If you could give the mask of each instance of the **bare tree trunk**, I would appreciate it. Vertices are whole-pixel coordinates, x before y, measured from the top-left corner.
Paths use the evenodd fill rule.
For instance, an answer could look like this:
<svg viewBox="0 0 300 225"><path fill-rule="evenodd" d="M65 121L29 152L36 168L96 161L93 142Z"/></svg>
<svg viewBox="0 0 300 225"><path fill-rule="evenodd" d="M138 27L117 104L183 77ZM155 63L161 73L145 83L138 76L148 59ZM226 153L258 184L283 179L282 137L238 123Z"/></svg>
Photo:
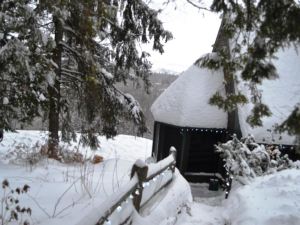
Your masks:
<svg viewBox="0 0 300 225"><path fill-rule="evenodd" d="M59 134L58 136L59 128L59 124L60 102L60 80L61 76L62 54L62 48L60 44L62 40L63 36L63 30L61 22L58 18L54 16L53 18L55 31L55 39L56 47L53 52L53 60L57 66L55 70L56 77L55 78L55 82L53 86L49 85L48 87L49 101L49 113L48 117L49 127L48 152L48 157L50 158L59 159Z"/></svg>

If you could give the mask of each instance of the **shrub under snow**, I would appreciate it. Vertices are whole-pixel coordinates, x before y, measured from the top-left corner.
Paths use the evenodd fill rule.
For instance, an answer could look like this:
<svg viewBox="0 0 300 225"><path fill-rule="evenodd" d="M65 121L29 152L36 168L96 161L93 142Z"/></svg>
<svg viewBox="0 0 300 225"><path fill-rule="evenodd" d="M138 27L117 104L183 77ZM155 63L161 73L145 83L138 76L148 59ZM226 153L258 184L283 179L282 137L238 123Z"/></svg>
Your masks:
<svg viewBox="0 0 300 225"><path fill-rule="evenodd" d="M228 170L236 179L242 183L246 183L251 179L262 175L271 173L282 170L288 168L299 168L299 164L293 162L289 159L287 155L280 156L280 152L277 147L266 147L261 144L257 144L252 136L249 136L240 140L234 135L232 140L231 140L226 143L220 144L216 146L216 150L221 156L225 162L225 166Z"/></svg>

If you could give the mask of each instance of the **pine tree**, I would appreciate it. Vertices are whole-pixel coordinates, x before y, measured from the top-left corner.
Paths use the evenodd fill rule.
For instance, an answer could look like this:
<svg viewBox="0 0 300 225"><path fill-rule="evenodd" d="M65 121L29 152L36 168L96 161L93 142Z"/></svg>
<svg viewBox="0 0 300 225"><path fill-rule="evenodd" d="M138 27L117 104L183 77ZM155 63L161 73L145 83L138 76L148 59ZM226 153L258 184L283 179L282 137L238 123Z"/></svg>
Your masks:
<svg viewBox="0 0 300 225"><path fill-rule="evenodd" d="M274 1L262 0L250 0L236 1L214 0L208 9L199 4L202 1L194 1L186 0L198 8L222 14L223 19L222 24L222 33L227 41L225 48L218 48L217 56L213 57L203 57L197 63L203 66L215 69L222 67L227 75L225 78L227 84L237 80L233 74L240 72L242 79L248 82L251 92L251 99L249 99L241 93L228 92L226 97L220 96L217 92L211 99L211 103L216 105L228 111L234 110L238 104L243 104L250 100L253 104L252 114L248 118L248 123L253 126L261 126L262 122L261 118L265 116L270 116L271 112L266 104L262 100L261 94L257 89L257 84L261 84L264 79L276 79L278 75L275 68L270 59L275 58L275 53L281 48L293 46L298 49L300 38L300 27L297 21L300 19L300 6L299 1L291 0L278 0ZM300 135L299 115L299 105L295 105L295 109L283 124L278 129L282 131L287 131L292 134Z"/></svg>
<svg viewBox="0 0 300 225"><path fill-rule="evenodd" d="M112 1L94 0L70 1L65 0L39 1L20 1L14 0L7 3L15 2L22 8L30 8L34 22L35 32L24 21L12 15L12 18L20 22L26 31L32 32L31 37L25 36L24 40L19 40L28 52L28 67L32 72L34 61L41 58L38 64L43 70L35 73L39 79L37 83L27 87L29 92L34 88L41 88L46 104L37 101L34 107L36 114L32 113L29 120L38 115L40 111L48 113L49 131L48 151L49 157L59 159L59 138L58 131L62 129L62 138L69 141L74 135L72 111L76 110L80 118L79 124L81 128L83 143L97 148L97 134L103 134L110 138L117 134L116 126L120 117L131 117L136 124L140 125L140 132L145 132L144 117L139 105L133 97L118 90L115 85L118 82L124 82L128 79L143 79L146 85L149 85L148 77L151 65L147 58L149 53L138 51L138 44L153 41L153 49L163 53L163 47L162 40L167 41L172 37L170 33L164 30L162 24L157 18L157 12L151 9L141 0L116 0ZM39 52L31 58L32 50L27 48L30 39L38 39L34 44L38 46ZM4 128L11 129L9 121ZM20 30L16 29L12 33L20 34ZM12 63L10 58L2 64ZM16 111L23 110L23 107L16 107ZM6 42L0 52L7 47ZM12 67L19 73L19 68ZM3 97L3 103L8 102ZM5 114L8 110L1 110ZM5 12L4 7L0 12ZM20 119L17 115L14 119ZM8 27L5 23L4 28ZM16 13L15 9L11 10Z"/></svg>
<svg viewBox="0 0 300 225"><path fill-rule="evenodd" d="M45 47L43 40L43 35L37 27L38 23L36 19L32 8L27 1L17 0L7 0L1 1L0 8L0 100L0 128L7 130L12 129L11 125L12 121L29 122L35 117L40 115L40 109L45 106L45 98L46 94L45 90L46 84L44 74L48 72L47 65L47 61L42 52L42 48Z"/></svg>

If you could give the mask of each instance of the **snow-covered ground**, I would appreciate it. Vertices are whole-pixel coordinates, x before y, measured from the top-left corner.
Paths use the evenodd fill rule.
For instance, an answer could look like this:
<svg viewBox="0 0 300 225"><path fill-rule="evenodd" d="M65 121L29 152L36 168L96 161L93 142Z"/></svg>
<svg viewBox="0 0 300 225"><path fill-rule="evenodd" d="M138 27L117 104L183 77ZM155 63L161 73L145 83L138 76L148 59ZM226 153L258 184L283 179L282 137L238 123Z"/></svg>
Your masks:
<svg viewBox="0 0 300 225"><path fill-rule="evenodd" d="M137 137L125 135L119 135L113 139L107 139L104 137L99 137L100 147L96 151L89 148L80 146L79 151L87 157L90 157L95 154L98 154L104 157L105 160L111 159L122 158L123 160L134 161L137 159L144 159L148 158L151 154L152 148L152 141L148 139ZM23 130L16 133L5 133L4 141L0 143L0 154L2 156L8 152L12 151L16 148L24 146L29 147L26 149L31 149L36 146L40 146L45 143L47 136L46 132L38 131L33 131ZM60 144L67 149L75 151L78 147L78 142L71 142L70 145L66 143ZM77 135L77 139L79 139L79 135Z"/></svg>
<svg viewBox="0 0 300 225"><path fill-rule="evenodd" d="M138 159L146 160L151 155L152 145L152 141L147 139L124 135L120 135L112 139L108 140L104 137L100 137L100 148L96 150L92 150L87 147L78 146L78 142L70 145L62 143L63 148L82 153L85 158L91 158L96 154L104 157L104 161L99 164L93 164L88 161L84 164L76 163L60 163L56 161L47 159L41 159L37 164L33 164L29 159L33 156L31 154L39 151L42 145L46 140L46 133L37 131L18 131L18 133L5 133L3 142L0 143L0 181L7 179L11 189L22 187L26 184L30 186L29 192L21 195L13 194L19 198L21 207L30 207L33 213L30 217L23 215L23 220L29 219L30 224L57 225L72 225L76 224L92 212L126 184L129 180L129 176L133 163ZM174 180L172 184L155 197L156 201L150 202L140 215L136 213L134 220L136 224L143 223L157 223L163 221L167 218L176 216L177 212L188 202L192 200L190 189L188 184L177 171ZM6 195L2 189L0 193L1 198ZM7 212L6 218L10 217ZM8 223L11 224L20 224L18 223Z"/></svg>
<svg viewBox="0 0 300 225"><path fill-rule="evenodd" d="M244 186L234 191L226 204L228 213L228 219L230 219L232 225L238 224L245 225L261 224L268 225L300 225L300 169L289 169L270 175L263 177L258 177L254 182L249 185Z"/></svg>
<svg viewBox="0 0 300 225"><path fill-rule="evenodd" d="M33 152L39 150L41 145L45 142L46 134L42 132L34 131L21 131L17 133L5 133L4 141L0 143L0 179L1 183L6 178L9 182L12 189L27 184L31 187L27 195L21 196L20 205L32 208L32 215L30 219L31 224L74 224L92 209L94 204L99 204L119 189L124 183L128 182L131 168L136 159L140 158L144 160L151 155L152 142L147 139L123 135L119 135L113 140L107 140L103 137L100 138L100 148L94 151L89 148L84 148L80 147L79 151L87 158L95 154L100 155L104 157L104 162L95 165L91 163L81 164L63 164L52 160L42 159L38 164L32 164L26 158ZM69 146L65 143L63 147L76 151L78 144L74 143ZM22 161L19 153L22 152Z"/></svg>
<svg viewBox="0 0 300 225"><path fill-rule="evenodd" d="M89 157L97 154L104 157L104 162L95 165L90 163L83 164L64 164L51 160L43 159L38 163L34 165L24 159L20 160L19 155L11 153L21 151L29 156L25 149L29 148L34 152L45 140L45 133L34 131L21 131L17 133L5 133L5 137L0 146L0 181L7 179L10 183L10 187L14 188L28 184L30 188L28 194L19 195L20 205L32 208L32 214L29 218L30 224L56 225L60 224L73 225L77 223L108 198L115 193L125 184L129 181L129 173L133 163L138 157L144 160L151 155L152 141L146 139L123 135L119 135L113 140L100 139L101 147L95 151L88 148L79 148L82 153ZM191 185L195 200L192 202L190 186L177 171L173 182L147 205L140 214L135 213L133 223L146 225L150 224L167 225L190 225L194 224L201 225L241 225L300 225L300 169L290 169L273 174L257 178L247 185L243 186L234 184L228 199L225 201L223 191L213 192L207 191L207 185L199 184ZM77 150L78 145L75 143L69 146L65 144L65 148ZM2 189L0 194L2 198L4 193Z"/></svg>
<svg viewBox="0 0 300 225"><path fill-rule="evenodd" d="M273 174L255 178L249 185L241 186L236 183L233 184L233 189L230 194L228 200L224 199L224 194L220 192L207 192L207 186L200 185L192 188L198 192L194 194L199 197L194 197L194 202L192 203L190 213L184 213L178 220L176 225L194 225L198 224L209 225L280 225L300 225L300 169L288 169Z"/></svg>

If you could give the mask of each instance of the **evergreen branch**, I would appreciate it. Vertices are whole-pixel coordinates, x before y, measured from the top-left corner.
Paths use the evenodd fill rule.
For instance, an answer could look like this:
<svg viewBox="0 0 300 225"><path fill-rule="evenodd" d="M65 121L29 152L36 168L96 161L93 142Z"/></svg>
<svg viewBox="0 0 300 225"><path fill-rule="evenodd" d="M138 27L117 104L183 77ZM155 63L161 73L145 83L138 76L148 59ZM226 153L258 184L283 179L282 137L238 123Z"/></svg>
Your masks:
<svg viewBox="0 0 300 225"><path fill-rule="evenodd" d="M74 79L80 82L83 82L83 80L77 77L70 73L63 71L61 71L62 75L69 77L69 78Z"/></svg>
<svg viewBox="0 0 300 225"><path fill-rule="evenodd" d="M54 23L52 22L54 21L50 21L50 22L44 24L40 24L38 23L36 24L40 27L47 27L47 29L49 25Z"/></svg>
<svg viewBox="0 0 300 225"><path fill-rule="evenodd" d="M65 26L64 24L63 28L64 30L69 32L75 35L75 36L79 36L78 35L70 26Z"/></svg>
<svg viewBox="0 0 300 225"><path fill-rule="evenodd" d="M59 69L58 65L51 59L52 60L49 60L50 63L55 69Z"/></svg>
<svg viewBox="0 0 300 225"><path fill-rule="evenodd" d="M59 44L64 48L67 50L68 50L74 54L78 57L80 58L81 57L81 53L76 50L70 46L65 43L61 41Z"/></svg>
<svg viewBox="0 0 300 225"><path fill-rule="evenodd" d="M188 3L197 8L200 10L203 10L211 12L213 11L205 7L203 7L195 3L191 0L186 0Z"/></svg>
<svg viewBox="0 0 300 225"><path fill-rule="evenodd" d="M77 71L64 68L61 69L62 71L63 72L71 74L84 75L82 73Z"/></svg>

